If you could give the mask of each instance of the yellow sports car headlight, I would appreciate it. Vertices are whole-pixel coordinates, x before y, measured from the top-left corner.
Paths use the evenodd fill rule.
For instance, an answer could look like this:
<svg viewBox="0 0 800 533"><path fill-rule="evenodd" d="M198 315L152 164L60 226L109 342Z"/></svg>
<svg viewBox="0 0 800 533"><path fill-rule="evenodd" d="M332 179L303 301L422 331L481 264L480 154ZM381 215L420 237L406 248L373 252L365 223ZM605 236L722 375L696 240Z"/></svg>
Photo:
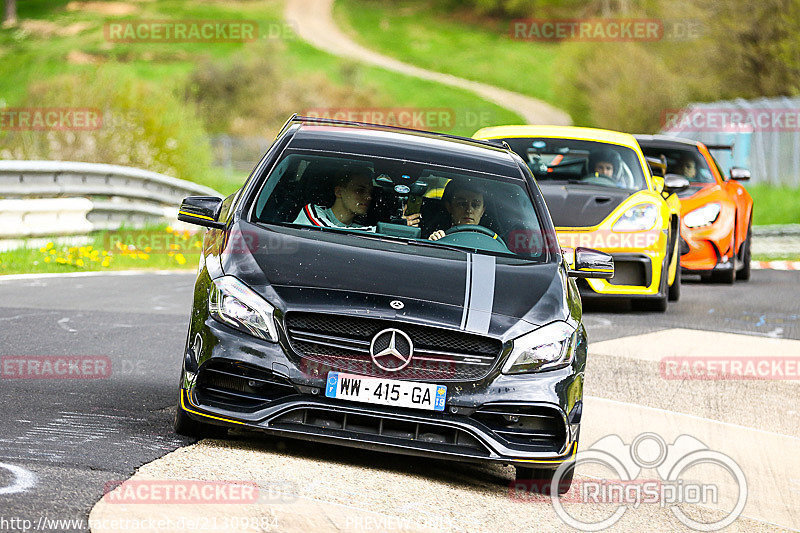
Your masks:
<svg viewBox="0 0 800 533"><path fill-rule="evenodd" d="M626 211L614 224L612 229L615 231L643 231L652 229L656 224L659 215L658 208L655 204L648 203L644 203L633 206Z"/></svg>

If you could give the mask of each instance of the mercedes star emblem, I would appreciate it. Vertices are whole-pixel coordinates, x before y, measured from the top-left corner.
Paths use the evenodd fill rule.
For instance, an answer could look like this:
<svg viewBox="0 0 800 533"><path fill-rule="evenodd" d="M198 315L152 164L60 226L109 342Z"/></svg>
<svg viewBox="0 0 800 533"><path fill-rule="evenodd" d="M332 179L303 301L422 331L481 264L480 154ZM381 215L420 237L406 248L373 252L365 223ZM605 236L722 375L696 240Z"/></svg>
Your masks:
<svg viewBox="0 0 800 533"><path fill-rule="evenodd" d="M388 372L395 372L404 368L409 365L412 359L413 349L413 344L409 336L401 330L391 328L380 331L373 338L370 347L370 352L371 358L375 365L381 369Z"/></svg>

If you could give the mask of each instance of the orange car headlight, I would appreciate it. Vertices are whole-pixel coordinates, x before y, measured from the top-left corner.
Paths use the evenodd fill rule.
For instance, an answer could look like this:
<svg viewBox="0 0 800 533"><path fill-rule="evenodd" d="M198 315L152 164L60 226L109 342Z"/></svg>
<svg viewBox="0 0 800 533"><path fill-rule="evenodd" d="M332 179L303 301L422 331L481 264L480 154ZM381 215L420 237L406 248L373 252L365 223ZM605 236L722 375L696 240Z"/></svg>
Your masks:
<svg viewBox="0 0 800 533"><path fill-rule="evenodd" d="M721 211L721 203L710 203L693 210L685 215L683 219L685 225L690 228L694 228L706 226L713 224L717 219Z"/></svg>

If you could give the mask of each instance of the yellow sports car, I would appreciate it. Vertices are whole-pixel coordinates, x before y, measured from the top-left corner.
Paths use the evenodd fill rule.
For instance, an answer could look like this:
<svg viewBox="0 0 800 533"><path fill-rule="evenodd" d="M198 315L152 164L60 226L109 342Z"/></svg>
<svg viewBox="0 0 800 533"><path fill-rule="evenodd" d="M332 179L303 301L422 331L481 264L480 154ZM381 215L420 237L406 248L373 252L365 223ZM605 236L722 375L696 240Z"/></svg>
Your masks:
<svg viewBox="0 0 800 533"><path fill-rule="evenodd" d="M544 196L557 232L560 246L568 253L579 246L597 249L612 254L616 272L611 279L581 279L579 285L583 297L622 297L630 300L634 309L650 311L666 311L668 299L674 301L680 296L679 240L680 202L674 193L689 185L684 178L672 175L664 177L664 165L661 161L645 158L634 136L608 130L572 127L526 125L483 128L474 134L474 138L504 140L529 166Z"/></svg>

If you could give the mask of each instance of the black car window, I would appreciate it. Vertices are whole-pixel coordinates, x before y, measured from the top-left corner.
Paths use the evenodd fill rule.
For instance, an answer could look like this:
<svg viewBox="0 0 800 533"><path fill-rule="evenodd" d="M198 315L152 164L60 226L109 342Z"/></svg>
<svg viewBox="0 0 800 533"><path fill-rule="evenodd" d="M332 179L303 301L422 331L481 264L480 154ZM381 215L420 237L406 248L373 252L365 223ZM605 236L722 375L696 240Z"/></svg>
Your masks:
<svg viewBox="0 0 800 533"><path fill-rule="evenodd" d="M254 203L252 222L307 227L395 238L427 245L466 248L476 252L527 258L547 259L540 221L523 177L492 175L412 161L377 157L369 158L340 154L287 151L266 179ZM416 227L408 225L406 217L414 216L419 219Z"/></svg>
<svg viewBox="0 0 800 533"><path fill-rule="evenodd" d="M659 158L663 155L667 161L667 173L679 174L685 176L691 183L714 183L715 179L705 159L696 147L689 145L685 147L668 148L651 146L642 146L642 151L647 156Z"/></svg>

